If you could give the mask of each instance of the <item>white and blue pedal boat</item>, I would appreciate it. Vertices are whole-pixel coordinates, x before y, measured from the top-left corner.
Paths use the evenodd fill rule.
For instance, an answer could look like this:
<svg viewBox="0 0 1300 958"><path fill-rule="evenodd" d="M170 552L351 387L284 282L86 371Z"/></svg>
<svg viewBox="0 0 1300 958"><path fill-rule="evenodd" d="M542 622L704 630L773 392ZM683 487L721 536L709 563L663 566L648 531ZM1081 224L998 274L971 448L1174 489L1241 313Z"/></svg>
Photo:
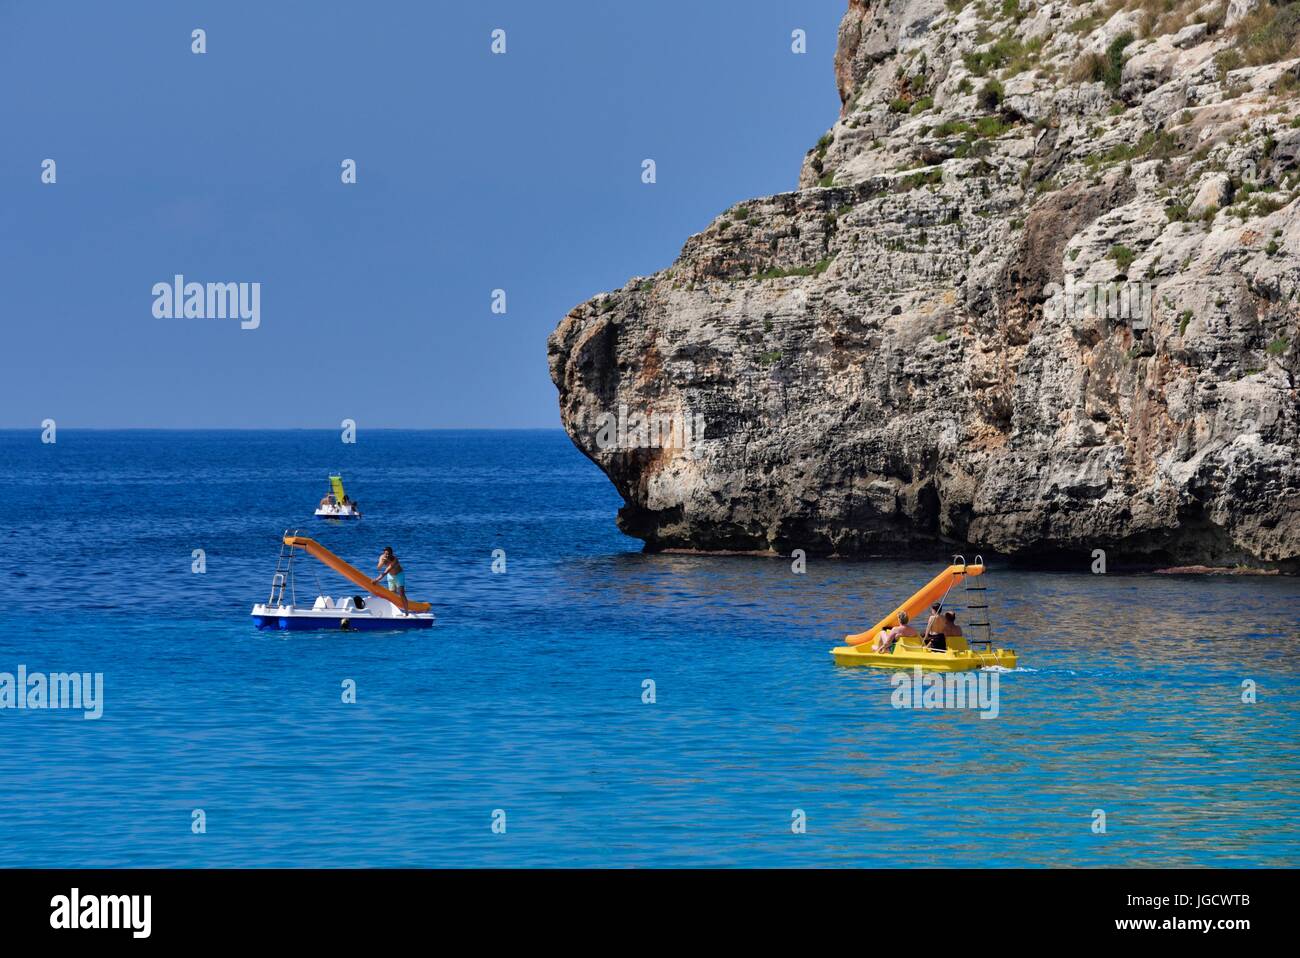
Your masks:
<svg viewBox="0 0 1300 958"><path fill-rule="evenodd" d="M331 488L319 504L315 511L315 516L319 518L334 519L361 519L361 514L357 505L344 491L341 475L330 475L329 480Z"/></svg>
<svg viewBox="0 0 1300 958"><path fill-rule="evenodd" d="M429 603L406 600L375 583L361 572L309 538L286 532L267 602L253 605L251 613L255 627L260 630L295 631L321 630L356 631L401 630L433 627L435 620ZM334 597L319 594L309 607L297 603L293 564L294 556L299 548L370 593L369 597L357 595Z"/></svg>

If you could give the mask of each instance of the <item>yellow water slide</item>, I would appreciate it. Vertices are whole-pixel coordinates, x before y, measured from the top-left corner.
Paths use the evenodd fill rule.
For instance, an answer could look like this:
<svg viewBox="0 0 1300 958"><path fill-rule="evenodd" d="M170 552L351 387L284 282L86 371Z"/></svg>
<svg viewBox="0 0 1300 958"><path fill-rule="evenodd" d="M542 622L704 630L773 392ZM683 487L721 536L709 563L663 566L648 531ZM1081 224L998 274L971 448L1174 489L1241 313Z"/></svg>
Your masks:
<svg viewBox="0 0 1300 958"><path fill-rule="evenodd" d="M389 601L399 608L404 608L401 597L387 589L376 584L372 579L325 548L311 538L293 535L286 535L283 540L286 545L302 549L330 568L372 594ZM416 614L431 611L431 603L407 600L405 610Z"/></svg>
<svg viewBox="0 0 1300 958"><path fill-rule="evenodd" d="M906 612L914 627L921 631L925 625L925 621L915 622L935 601L940 601L950 588L961 582L968 576L978 576L984 573L984 565L953 564L948 567L907 600L870 629L864 632L846 636L845 640L850 647L873 641L881 630L897 625L899 612Z"/></svg>
<svg viewBox="0 0 1300 958"><path fill-rule="evenodd" d="M345 494L341 476L335 475L331 475L329 478L336 503L341 504L345 498Z"/></svg>

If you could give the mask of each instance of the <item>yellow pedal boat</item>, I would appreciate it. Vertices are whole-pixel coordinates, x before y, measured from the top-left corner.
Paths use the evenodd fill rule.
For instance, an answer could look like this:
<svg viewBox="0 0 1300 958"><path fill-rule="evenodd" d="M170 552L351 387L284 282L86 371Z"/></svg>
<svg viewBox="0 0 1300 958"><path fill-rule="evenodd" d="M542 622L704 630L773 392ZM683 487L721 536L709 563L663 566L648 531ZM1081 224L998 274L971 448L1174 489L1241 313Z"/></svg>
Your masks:
<svg viewBox="0 0 1300 958"><path fill-rule="evenodd" d="M900 669L920 668L933 671L954 672L968 671L988 667L1017 668L1018 658L1014 650L993 647L992 640L973 641L963 636L946 636L946 649L927 649L921 636L902 636L887 653L873 651L874 640L881 632L898 624L900 613L906 613L908 620L917 620L936 601L942 603L953 585L985 573L982 558L970 565L959 555L952 564L896 609L867 631L845 636L845 645L833 648L831 653L837 665ZM986 620L976 624L987 627L987 603L970 607L983 610ZM982 595L983 587L974 589Z"/></svg>

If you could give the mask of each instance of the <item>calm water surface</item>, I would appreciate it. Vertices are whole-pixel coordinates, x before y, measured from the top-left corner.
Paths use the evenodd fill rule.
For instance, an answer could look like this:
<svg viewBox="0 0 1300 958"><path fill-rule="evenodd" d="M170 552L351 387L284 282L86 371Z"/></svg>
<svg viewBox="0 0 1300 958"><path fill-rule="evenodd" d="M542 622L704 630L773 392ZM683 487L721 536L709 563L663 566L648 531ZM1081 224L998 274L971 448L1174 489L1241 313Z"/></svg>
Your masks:
<svg viewBox="0 0 1300 958"><path fill-rule="evenodd" d="M69 711L0 711L0 843L11 866L986 866L1300 865L1300 719L1296 656L1300 643L1300 585L1295 579L1123 577L993 570L988 582L998 636L1020 649L1022 671L1000 675L997 720L970 711L893 709L889 674L835 667L826 650L916 589L946 562L811 562L800 576L782 559L647 556L612 523L620 498L561 432L364 433L349 447L333 432L128 433L63 431L51 447L35 431L0 433L0 482L7 510L0 548L0 670L103 672L106 702L98 722ZM409 594L432 601L440 621L427 633L270 635L251 628L248 609L266 597L282 530L296 525L364 569L391 543L407 567ZM330 471L341 471L367 517L349 526L311 518ZM332 596L355 591L321 566L320 585ZM315 594L316 582L303 559L298 589ZM191 573L192 549L206 550L207 573ZM507 573L491 573L492 550L506 550ZM1244 679L1258 683L1258 703L1241 703ZM192 810L205 810L207 834L191 833ZM491 831L493 809L506 810L506 834ZM340 701L345 679L357 683L357 704ZM791 833L793 810L807 814L806 834ZM657 702L642 704L643 680L654 679ZM1106 812L1106 833L1092 831L1094 809Z"/></svg>

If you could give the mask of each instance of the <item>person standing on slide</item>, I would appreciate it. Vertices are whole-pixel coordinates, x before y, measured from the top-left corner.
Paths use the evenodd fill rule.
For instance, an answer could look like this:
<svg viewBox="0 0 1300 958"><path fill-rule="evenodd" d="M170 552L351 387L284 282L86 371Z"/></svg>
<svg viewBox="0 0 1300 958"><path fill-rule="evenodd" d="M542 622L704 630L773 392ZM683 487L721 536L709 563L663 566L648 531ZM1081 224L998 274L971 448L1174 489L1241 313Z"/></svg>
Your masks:
<svg viewBox="0 0 1300 958"><path fill-rule="evenodd" d="M405 578L403 569L391 546L384 548L377 562L378 574L373 581L377 583L386 576L387 580L387 588L400 596L403 612L408 613L408 607L405 590Z"/></svg>

